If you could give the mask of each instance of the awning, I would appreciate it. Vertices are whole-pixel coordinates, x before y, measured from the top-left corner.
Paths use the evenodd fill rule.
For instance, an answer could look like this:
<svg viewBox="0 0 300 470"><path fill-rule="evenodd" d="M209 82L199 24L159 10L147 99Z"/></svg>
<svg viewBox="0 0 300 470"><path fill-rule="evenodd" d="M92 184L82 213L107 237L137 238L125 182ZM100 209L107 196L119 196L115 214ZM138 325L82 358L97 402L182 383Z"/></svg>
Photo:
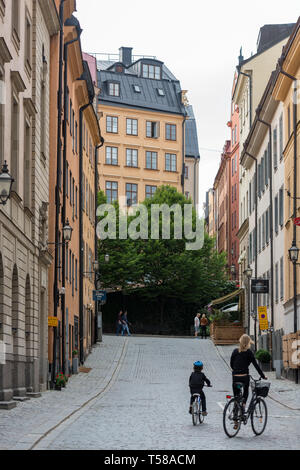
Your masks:
<svg viewBox="0 0 300 470"><path fill-rule="evenodd" d="M217 299L213 301L209 304L209 307L212 306L216 305L221 304L238 296L240 296L244 293L244 289L242 288L240 289L235 291L221 298Z"/></svg>

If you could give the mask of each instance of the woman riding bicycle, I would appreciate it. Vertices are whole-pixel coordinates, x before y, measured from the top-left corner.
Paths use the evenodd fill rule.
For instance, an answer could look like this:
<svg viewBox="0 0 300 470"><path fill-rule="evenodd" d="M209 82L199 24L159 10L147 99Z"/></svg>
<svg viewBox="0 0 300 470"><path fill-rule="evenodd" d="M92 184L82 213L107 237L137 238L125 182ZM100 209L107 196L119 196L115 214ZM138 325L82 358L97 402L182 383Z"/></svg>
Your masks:
<svg viewBox="0 0 300 470"><path fill-rule="evenodd" d="M232 354L230 364L232 369L233 379L233 392L234 396L239 396L239 389L236 385L236 383L242 383L244 391L243 392L243 404L245 408L248 397L250 380L249 373L249 367L251 362L259 374L263 379L267 380L267 378L262 371L259 366L250 348L253 343L252 339L247 335L245 334L239 339L240 345L239 349L235 349Z"/></svg>

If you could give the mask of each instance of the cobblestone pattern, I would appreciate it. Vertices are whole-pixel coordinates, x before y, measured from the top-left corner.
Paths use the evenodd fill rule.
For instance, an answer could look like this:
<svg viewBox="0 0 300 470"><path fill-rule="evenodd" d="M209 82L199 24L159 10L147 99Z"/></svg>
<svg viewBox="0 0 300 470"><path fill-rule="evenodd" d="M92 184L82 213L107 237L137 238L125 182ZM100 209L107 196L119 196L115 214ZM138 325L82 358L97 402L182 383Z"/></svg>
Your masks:
<svg viewBox="0 0 300 470"><path fill-rule="evenodd" d="M41 398L34 399L18 404L16 408L10 411L0 410L0 450L7 449L28 449L46 432L83 405L87 401L107 387L116 368L119 363L126 338L106 337L101 345L97 345L86 361L85 367L93 369L88 374L82 373L71 377L66 388L61 391L48 391L44 393Z"/></svg>
<svg viewBox="0 0 300 470"><path fill-rule="evenodd" d="M299 449L300 421L300 413L289 410L267 398L269 417L267 429L261 437L255 437L249 424L241 430L237 438L229 439L225 436L222 425L222 406L224 406L226 393L231 392L231 375L226 365L210 340L139 337L129 338L127 351L119 375L108 392L92 402L85 408L41 441L36 449L70 449L137 450L141 449L158 450L244 449ZM209 413L203 425L194 427L188 411L189 399L188 380L194 360L202 360L205 365L205 373L212 382L213 389L205 389ZM122 338L106 338L105 341L122 341ZM94 363L96 355L100 358L97 349L94 353Z"/></svg>

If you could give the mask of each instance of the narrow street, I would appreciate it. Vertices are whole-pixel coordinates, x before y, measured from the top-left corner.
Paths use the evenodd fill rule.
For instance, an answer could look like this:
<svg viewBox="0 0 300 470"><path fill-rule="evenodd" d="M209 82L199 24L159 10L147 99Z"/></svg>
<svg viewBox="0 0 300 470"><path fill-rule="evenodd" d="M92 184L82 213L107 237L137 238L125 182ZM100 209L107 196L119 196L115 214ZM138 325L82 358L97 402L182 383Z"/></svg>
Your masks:
<svg viewBox="0 0 300 470"><path fill-rule="evenodd" d="M252 449L258 450L285 449L300 449L300 410L294 411L267 397L269 416L267 429L261 437L254 437L250 424L242 428L238 436L230 440L225 436L222 425L222 411L226 393L231 392L231 374L220 353L210 340L187 338L132 337L128 338L105 336L103 345L96 347L85 365L91 368L91 372L73 377L64 392L46 392L42 398L22 403L14 410L0 412L0 448L68 450L74 449L145 450ZM201 426L194 427L188 411L189 399L188 380L194 360L203 360L205 367L204 371L214 387L206 390L209 415ZM299 395L296 384L288 383L288 389ZM70 418L58 424L71 414Z"/></svg>

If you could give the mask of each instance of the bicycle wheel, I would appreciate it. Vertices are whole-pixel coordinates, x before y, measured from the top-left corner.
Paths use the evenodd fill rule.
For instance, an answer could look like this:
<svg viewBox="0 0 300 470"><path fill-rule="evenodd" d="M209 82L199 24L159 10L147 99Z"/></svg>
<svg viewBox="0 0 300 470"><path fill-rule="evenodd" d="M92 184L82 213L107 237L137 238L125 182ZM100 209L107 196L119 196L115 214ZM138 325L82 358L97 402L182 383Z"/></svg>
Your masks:
<svg viewBox="0 0 300 470"><path fill-rule="evenodd" d="M262 398L258 398L255 402L254 405L253 410L251 414L251 423L253 431L257 436L262 434L266 428L267 422L268 413L267 412L267 407L265 402Z"/></svg>
<svg viewBox="0 0 300 470"><path fill-rule="evenodd" d="M242 410L240 405L233 397L226 405L224 409L223 416L223 427L226 434L229 438L235 437L238 433L240 429L241 425Z"/></svg>
<svg viewBox="0 0 300 470"><path fill-rule="evenodd" d="M204 421L204 417L200 409L199 410L199 422L201 425Z"/></svg>
<svg viewBox="0 0 300 470"><path fill-rule="evenodd" d="M199 419L199 406L197 401L195 400L192 406L192 418L193 424L195 427L198 423Z"/></svg>

